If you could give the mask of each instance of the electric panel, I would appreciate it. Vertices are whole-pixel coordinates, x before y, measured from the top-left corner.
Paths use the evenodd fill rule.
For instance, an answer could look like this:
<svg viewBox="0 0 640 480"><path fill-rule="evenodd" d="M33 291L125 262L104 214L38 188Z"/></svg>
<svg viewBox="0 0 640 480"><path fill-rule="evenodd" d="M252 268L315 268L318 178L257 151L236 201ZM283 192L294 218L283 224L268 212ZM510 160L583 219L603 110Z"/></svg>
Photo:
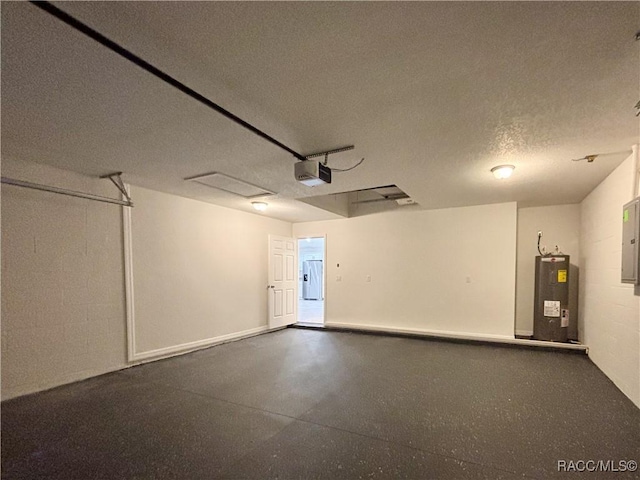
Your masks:
<svg viewBox="0 0 640 480"><path fill-rule="evenodd" d="M568 338L568 329L570 320L575 321L575 312L573 312L573 319L569 307L570 255L545 255L536 257L535 274L534 321L534 339L551 341L566 342Z"/></svg>
<svg viewBox="0 0 640 480"><path fill-rule="evenodd" d="M622 283L640 284L639 272L640 266L639 264L640 260L638 252L638 244L640 240L640 197L639 197L623 206L622 225L623 225L622 240L621 279Z"/></svg>

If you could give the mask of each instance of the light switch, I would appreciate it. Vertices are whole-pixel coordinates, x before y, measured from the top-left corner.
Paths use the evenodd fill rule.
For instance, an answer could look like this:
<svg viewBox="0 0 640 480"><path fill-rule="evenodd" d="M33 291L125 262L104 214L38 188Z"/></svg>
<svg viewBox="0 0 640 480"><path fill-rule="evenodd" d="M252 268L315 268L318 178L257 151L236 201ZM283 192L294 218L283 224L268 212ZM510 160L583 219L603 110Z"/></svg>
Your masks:
<svg viewBox="0 0 640 480"><path fill-rule="evenodd" d="M371 277L372 276L368 275L366 277L366 282L371 282Z"/></svg>

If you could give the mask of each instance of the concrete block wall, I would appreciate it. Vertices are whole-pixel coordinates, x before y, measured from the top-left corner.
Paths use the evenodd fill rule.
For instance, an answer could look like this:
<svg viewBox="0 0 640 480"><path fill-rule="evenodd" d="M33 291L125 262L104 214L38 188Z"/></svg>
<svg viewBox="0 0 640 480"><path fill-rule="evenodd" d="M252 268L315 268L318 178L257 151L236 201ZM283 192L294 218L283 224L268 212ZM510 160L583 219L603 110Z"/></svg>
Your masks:
<svg viewBox="0 0 640 480"><path fill-rule="evenodd" d="M3 185L2 190L2 398L6 399L122 368L126 361L126 336L121 207L87 200ZM119 195L113 185L104 180L99 180L46 166L3 159L3 176L115 197Z"/></svg>
<svg viewBox="0 0 640 480"><path fill-rule="evenodd" d="M581 217L580 250L581 254L580 315L584 330L584 341L589 347L589 357L636 405L640 406L640 297L634 294L634 285L620 283L622 227L622 206L633 198L633 158L629 157L581 202Z"/></svg>

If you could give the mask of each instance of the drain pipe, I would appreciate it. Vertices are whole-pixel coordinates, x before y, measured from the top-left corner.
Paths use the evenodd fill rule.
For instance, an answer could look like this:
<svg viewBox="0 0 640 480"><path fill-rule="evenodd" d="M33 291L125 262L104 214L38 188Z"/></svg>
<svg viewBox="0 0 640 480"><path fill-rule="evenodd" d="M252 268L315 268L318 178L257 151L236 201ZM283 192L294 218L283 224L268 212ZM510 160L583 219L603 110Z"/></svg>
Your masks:
<svg viewBox="0 0 640 480"><path fill-rule="evenodd" d="M633 161L632 159L633 167L633 198L638 197L640 190L640 171L639 146L640 145L636 144L632 146L632 151Z"/></svg>

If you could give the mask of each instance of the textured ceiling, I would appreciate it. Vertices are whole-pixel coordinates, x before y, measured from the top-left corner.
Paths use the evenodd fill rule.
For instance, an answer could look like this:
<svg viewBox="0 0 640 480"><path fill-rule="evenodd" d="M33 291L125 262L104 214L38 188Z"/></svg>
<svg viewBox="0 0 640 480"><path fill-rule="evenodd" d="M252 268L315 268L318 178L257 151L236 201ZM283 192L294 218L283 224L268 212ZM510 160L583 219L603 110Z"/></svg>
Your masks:
<svg viewBox="0 0 640 480"><path fill-rule="evenodd" d="M249 201L182 179L217 171L279 193L265 214L295 222L337 217L295 199L396 183L425 209L511 201L527 206L578 202L629 154L604 155L592 163L570 161L590 153L625 152L639 139L639 121L632 108L640 97L640 42L633 41L640 24L640 2L60 2L56 5L304 155L355 143L355 150L330 157L330 167L347 168L364 156L365 163L353 171L334 175L333 184L311 188L298 184L293 177L294 158L177 91L30 4L2 2L2 157L34 161L93 175L122 170L130 183L247 210ZM497 182L488 170L502 162L517 165L512 179Z"/></svg>

